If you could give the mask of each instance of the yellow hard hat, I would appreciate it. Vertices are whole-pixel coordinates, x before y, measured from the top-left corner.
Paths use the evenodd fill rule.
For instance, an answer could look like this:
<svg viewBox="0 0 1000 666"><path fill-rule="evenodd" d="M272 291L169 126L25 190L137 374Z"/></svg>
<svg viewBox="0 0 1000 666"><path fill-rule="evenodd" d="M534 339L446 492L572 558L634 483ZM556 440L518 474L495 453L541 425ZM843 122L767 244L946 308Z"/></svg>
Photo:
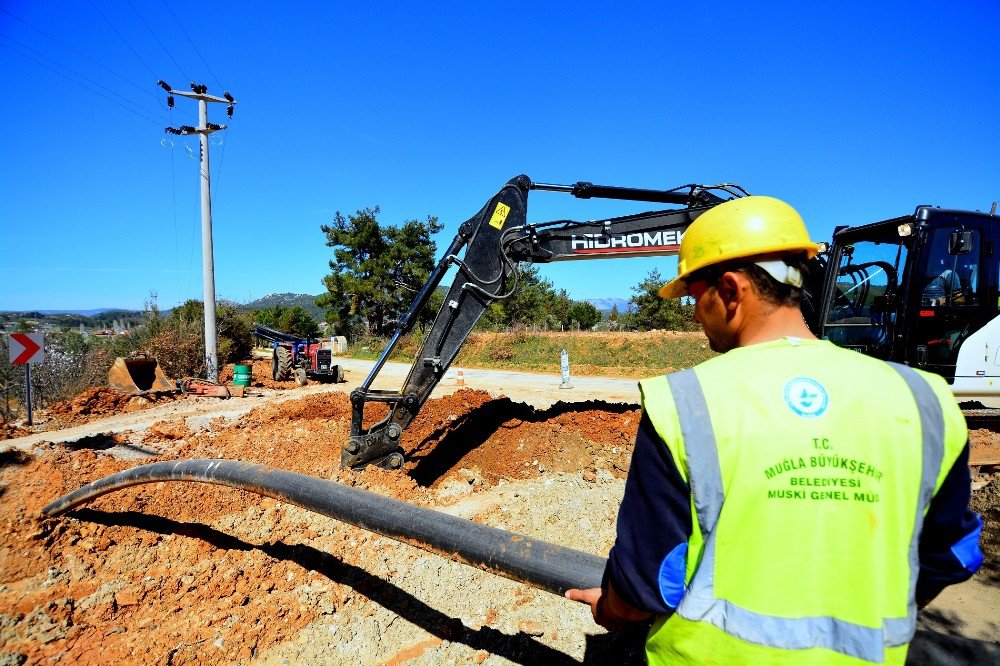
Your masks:
<svg viewBox="0 0 1000 666"><path fill-rule="evenodd" d="M796 210L781 200L765 196L748 196L727 201L703 213L685 230L679 250L678 276L660 289L659 295L665 299L681 297L687 294L685 279L699 269L736 259L776 253L804 253L811 259L818 251L818 245L810 241L804 222Z"/></svg>

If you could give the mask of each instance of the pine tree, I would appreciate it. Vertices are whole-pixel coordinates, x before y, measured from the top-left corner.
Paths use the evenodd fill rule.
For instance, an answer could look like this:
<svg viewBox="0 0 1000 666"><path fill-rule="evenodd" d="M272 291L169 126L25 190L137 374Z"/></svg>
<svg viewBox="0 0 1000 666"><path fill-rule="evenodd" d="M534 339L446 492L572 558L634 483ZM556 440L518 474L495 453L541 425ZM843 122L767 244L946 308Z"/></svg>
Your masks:
<svg viewBox="0 0 1000 666"><path fill-rule="evenodd" d="M443 228L436 217L428 216L425 221L409 220L398 226L381 226L377 219L380 209L376 207L363 209L345 218L338 210L332 224L320 227L327 238L327 245L333 248L334 259L328 262L332 272L323 279L328 292L316 298L316 304L327 310L326 319L337 330L356 334L359 330L379 336L392 329L400 316L406 311L417 292L427 280L434 265L435 244L430 236Z"/></svg>

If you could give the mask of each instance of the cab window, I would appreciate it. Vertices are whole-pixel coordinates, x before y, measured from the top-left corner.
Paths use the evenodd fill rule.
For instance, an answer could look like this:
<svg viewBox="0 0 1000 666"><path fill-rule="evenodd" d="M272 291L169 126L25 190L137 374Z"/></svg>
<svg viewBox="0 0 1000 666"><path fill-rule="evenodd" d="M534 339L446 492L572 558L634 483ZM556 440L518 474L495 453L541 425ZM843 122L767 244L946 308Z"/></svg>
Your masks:
<svg viewBox="0 0 1000 666"><path fill-rule="evenodd" d="M881 319L885 314L886 296L894 291L898 283L899 268L906 256L906 247L900 244L869 242L860 242L845 248L840 260L832 303L828 313L827 324L870 324Z"/></svg>
<svg viewBox="0 0 1000 666"><path fill-rule="evenodd" d="M951 227L941 227L930 231L927 243L927 259L920 284L921 288L920 305L929 308L951 306L974 305L979 304L979 273L980 235L978 231Z"/></svg>
<svg viewBox="0 0 1000 666"><path fill-rule="evenodd" d="M828 307L824 337L838 345L881 358L886 358L890 350L894 295L897 290L901 267L905 264L907 249L900 237L895 242L860 241L844 247L840 255L834 287Z"/></svg>

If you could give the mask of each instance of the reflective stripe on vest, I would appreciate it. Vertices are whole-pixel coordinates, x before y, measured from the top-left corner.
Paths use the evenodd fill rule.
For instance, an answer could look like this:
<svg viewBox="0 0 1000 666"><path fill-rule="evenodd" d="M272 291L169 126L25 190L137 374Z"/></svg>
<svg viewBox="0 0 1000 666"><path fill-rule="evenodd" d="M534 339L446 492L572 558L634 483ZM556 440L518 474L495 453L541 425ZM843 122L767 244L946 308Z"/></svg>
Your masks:
<svg viewBox="0 0 1000 666"><path fill-rule="evenodd" d="M940 402L930 385L911 368L890 363L906 382L916 401L922 432L922 458L920 492L909 549L910 576L908 613L906 617L884 618L882 628L867 627L831 617L788 618L759 614L714 596L715 528L721 513L724 495L718 449L704 393L694 370L671 373L667 378L676 408L686 452L692 498L704 542L702 558L676 611L684 619L712 624L730 635L755 644L784 649L823 648L876 663L884 662L884 648L906 645L915 633L917 611L915 593L919 569L919 541L924 515L933 495L944 454L944 423Z"/></svg>

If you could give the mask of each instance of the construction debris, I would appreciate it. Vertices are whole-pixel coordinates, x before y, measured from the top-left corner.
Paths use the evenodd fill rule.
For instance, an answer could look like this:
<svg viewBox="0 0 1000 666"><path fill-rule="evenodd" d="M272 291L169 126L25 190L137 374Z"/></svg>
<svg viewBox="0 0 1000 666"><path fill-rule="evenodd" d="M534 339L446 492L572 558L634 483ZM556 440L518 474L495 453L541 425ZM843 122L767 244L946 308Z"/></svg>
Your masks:
<svg viewBox="0 0 1000 666"><path fill-rule="evenodd" d="M218 397L223 398L238 397L242 398L246 395L244 386L227 386L198 379L189 379L181 382L181 391L187 395Z"/></svg>

